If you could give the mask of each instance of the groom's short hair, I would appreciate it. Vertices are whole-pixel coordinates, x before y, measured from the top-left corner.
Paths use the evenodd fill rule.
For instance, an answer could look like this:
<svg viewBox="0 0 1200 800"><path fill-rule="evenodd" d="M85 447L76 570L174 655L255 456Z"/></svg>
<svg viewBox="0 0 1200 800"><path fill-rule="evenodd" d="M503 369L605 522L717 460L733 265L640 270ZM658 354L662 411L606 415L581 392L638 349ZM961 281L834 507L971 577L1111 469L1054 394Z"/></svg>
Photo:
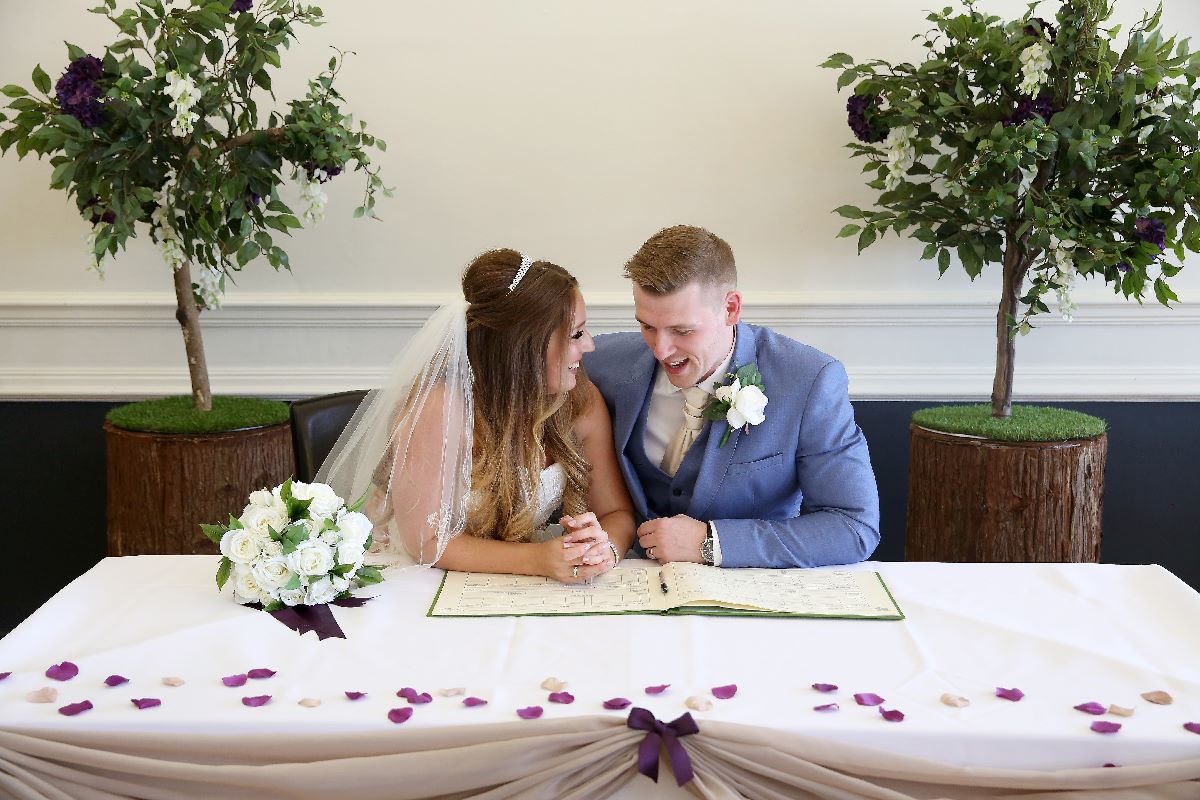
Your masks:
<svg viewBox="0 0 1200 800"><path fill-rule="evenodd" d="M677 225L661 230L648 239L625 265L624 275L641 288L655 294L670 294L696 280L703 285L727 289L736 288L737 274L732 250L728 243L708 230L695 226Z"/></svg>

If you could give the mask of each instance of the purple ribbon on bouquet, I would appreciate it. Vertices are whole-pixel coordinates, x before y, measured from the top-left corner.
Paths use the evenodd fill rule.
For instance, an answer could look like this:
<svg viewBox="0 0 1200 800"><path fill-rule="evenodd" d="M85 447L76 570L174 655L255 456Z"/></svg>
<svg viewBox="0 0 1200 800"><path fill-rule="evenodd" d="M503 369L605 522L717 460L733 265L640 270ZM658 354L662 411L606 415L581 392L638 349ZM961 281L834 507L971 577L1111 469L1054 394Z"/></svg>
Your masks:
<svg viewBox="0 0 1200 800"><path fill-rule="evenodd" d="M343 607L360 607L372 598L351 597L335 600L328 604L291 606L269 612L275 619L301 635L311 631L316 631L319 640L330 638L347 638L334 617L328 605L335 605ZM253 604L252 607L262 608L261 604Z"/></svg>
<svg viewBox="0 0 1200 800"><path fill-rule="evenodd" d="M682 786L694 778L694 771L689 757L678 737L699 733L699 728L690 713L685 713L670 723L662 723L648 710L635 706L630 712L627 722L629 728L647 732L638 747L638 771L657 783L660 743L665 744L677 785Z"/></svg>

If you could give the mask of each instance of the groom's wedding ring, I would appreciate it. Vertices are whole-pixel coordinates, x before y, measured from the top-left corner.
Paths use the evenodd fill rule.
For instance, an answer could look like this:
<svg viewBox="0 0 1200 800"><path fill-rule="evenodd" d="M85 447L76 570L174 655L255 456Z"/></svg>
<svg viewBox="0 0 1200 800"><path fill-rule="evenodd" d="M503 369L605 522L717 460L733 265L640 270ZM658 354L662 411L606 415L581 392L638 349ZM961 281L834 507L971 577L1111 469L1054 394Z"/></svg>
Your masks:
<svg viewBox="0 0 1200 800"><path fill-rule="evenodd" d="M652 546L647 551L647 553L650 557L652 559L656 558L655 553L656 548Z"/></svg>
<svg viewBox="0 0 1200 800"><path fill-rule="evenodd" d="M579 567L580 566L576 565L572 567L572 577L577 579L579 571Z"/></svg>

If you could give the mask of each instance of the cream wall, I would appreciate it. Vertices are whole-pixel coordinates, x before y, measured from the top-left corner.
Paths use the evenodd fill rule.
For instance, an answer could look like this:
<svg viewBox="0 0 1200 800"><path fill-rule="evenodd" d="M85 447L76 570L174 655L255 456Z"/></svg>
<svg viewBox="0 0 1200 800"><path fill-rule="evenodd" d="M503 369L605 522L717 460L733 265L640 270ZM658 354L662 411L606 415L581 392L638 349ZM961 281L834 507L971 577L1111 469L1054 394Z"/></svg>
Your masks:
<svg viewBox="0 0 1200 800"><path fill-rule="evenodd" d="M275 84L282 100L295 96L328 59L330 44L354 51L339 81L350 109L390 145L378 160L397 197L380 202L381 223L350 219L363 184L347 174L329 184L329 217L316 228L297 233L289 248L294 274L275 274L265 262L249 265L221 311L203 316L215 390L290 395L369 385L432 306L456 290L461 266L482 249L507 245L562 264L580 276L598 330L629 329L633 316L619 266L650 233L676 221L706 225L728 239L736 251L750 321L772 324L845 360L856 397L984 397L990 390L998 270L993 266L973 285L957 267L939 281L915 242L891 238L856 257L852 242L833 238L841 222L829 209L871 197L842 145L850 139L836 73L816 67L830 52L915 61L922 53L909 36L925 29L925 0L845 0L841 3L624 0L604 2L326 0L329 25L303 33ZM84 225L63 193L48 191L49 165L9 154L0 163L0 397L126 397L187 390L167 271L145 239L111 265L103 283L84 269ZM1020 397L1200 398L1200 271L1185 270L1173 283L1186 303L1173 310L1115 302L1103 286L1080 289L1081 309L1072 325L1052 318L1018 345L1017 393ZM65 65L64 38L97 53L111 39L109 23L84 11L97 0L0 0L0 82L29 84L28 71L38 61L55 78ZM1166 30L1200 35L1200 6L1190 0L1164 0ZM1022 13L1024 2L984 0L982 8L1007 16ZM1120 21L1134 21L1141 3L1121 0ZM282 364L284 351L304 353L305 364Z"/></svg>

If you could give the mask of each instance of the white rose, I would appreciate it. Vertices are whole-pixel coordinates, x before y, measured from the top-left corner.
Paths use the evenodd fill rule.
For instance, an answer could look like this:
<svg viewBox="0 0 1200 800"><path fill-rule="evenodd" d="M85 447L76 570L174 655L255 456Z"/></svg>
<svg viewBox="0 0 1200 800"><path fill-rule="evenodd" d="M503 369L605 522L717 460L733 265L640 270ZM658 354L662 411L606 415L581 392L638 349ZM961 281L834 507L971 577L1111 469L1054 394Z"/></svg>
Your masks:
<svg viewBox="0 0 1200 800"><path fill-rule="evenodd" d="M253 564L251 571L255 580L264 591L279 590L291 580L293 573L288 567L285 558L281 556L271 558L260 559Z"/></svg>
<svg viewBox="0 0 1200 800"><path fill-rule="evenodd" d="M306 595L305 590L302 588L291 590L282 590L278 592L279 600L288 606L305 605Z"/></svg>
<svg viewBox="0 0 1200 800"><path fill-rule="evenodd" d="M747 424L754 425L761 424L765 418L764 410L768 400L761 390L757 386L749 385L739 389L733 398L731 406L726 415L726 420L731 428L738 428Z"/></svg>
<svg viewBox="0 0 1200 800"><path fill-rule="evenodd" d="M280 507L256 505L252 503L246 507L239 520L244 527L262 538L269 538L269 528L273 528L277 532L282 531L289 523L289 518L284 508Z"/></svg>
<svg viewBox="0 0 1200 800"><path fill-rule="evenodd" d="M342 543L354 543L360 548L365 548L366 542L372 532L373 526L369 518L360 512L344 512L339 515L337 521Z"/></svg>
<svg viewBox="0 0 1200 800"><path fill-rule="evenodd" d="M256 580L252 569L240 565L235 572L234 598L240 603L247 604L261 601L266 593Z"/></svg>
<svg viewBox="0 0 1200 800"><path fill-rule="evenodd" d="M232 529L223 534L220 544L221 554L236 564L247 564L259 557L262 551L263 537L248 529Z"/></svg>
<svg viewBox="0 0 1200 800"><path fill-rule="evenodd" d="M355 570L362 565L364 554L364 550L361 544L357 544L353 542L342 542L337 549L337 560L339 565L353 565Z"/></svg>
<svg viewBox="0 0 1200 800"><path fill-rule="evenodd" d="M267 539L269 540L263 542L262 549L262 558L267 559L278 558L283 556L283 543Z"/></svg>
<svg viewBox="0 0 1200 800"><path fill-rule="evenodd" d="M714 393L716 399L722 402L731 402L741 388L740 379L734 378L731 384L717 387Z"/></svg>
<svg viewBox="0 0 1200 800"><path fill-rule="evenodd" d="M338 593L329 577L324 577L310 584L307 590L306 601L309 605L317 605L327 603L335 599Z"/></svg>
<svg viewBox="0 0 1200 800"><path fill-rule="evenodd" d="M249 496L249 504L264 507L285 507L281 499L278 494L271 490L262 489L252 492Z"/></svg>
<svg viewBox="0 0 1200 800"><path fill-rule="evenodd" d="M310 539L300 543L295 550L287 558L287 566L294 572L302 576L314 576L323 575L335 567L332 549L322 541Z"/></svg>
<svg viewBox="0 0 1200 800"><path fill-rule="evenodd" d="M298 482L294 482L291 489L293 497L298 500L312 500L307 510L312 519L322 519L334 517L343 504L342 499L338 497L330 486L320 483L307 484Z"/></svg>
<svg viewBox="0 0 1200 800"><path fill-rule="evenodd" d="M330 579L332 585L338 594L350 588L351 582L348 578L334 575Z"/></svg>

